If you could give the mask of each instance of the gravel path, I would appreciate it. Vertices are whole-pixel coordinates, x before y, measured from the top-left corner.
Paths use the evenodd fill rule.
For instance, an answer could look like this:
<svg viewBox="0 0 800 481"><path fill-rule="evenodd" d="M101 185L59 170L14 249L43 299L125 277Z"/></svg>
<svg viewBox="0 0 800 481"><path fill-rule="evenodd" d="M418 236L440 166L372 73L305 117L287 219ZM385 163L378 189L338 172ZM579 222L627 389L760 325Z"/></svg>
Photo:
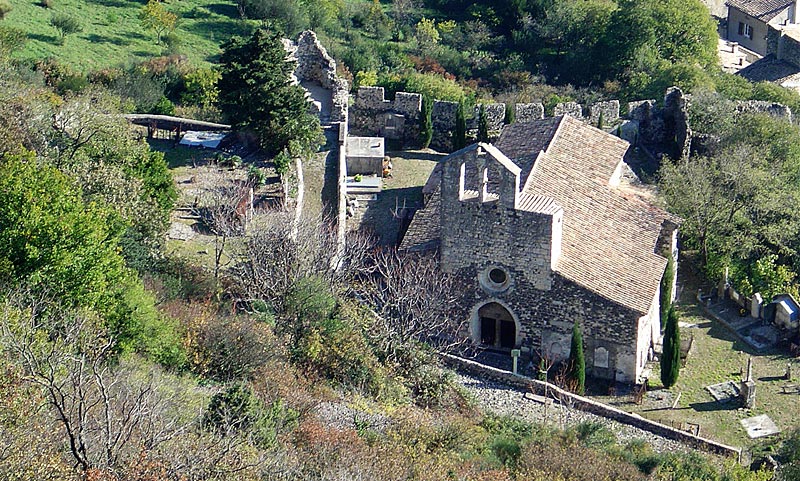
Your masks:
<svg viewBox="0 0 800 481"><path fill-rule="evenodd" d="M600 423L606 426L616 435L618 440L623 444L635 439L641 439L647 442L657 452L689 452L691 448L680 443L637 428L589 413L573 409L569 409L555 403L547 408L547 422L545 418L545 405L525 396L526 392L522 390L460 373L456 373L456 380L465 387L476 399L482 409L499 414L518 416L526 420L537 423L545 422L563 427L578 424L582 422L589 421Z"/></svg>

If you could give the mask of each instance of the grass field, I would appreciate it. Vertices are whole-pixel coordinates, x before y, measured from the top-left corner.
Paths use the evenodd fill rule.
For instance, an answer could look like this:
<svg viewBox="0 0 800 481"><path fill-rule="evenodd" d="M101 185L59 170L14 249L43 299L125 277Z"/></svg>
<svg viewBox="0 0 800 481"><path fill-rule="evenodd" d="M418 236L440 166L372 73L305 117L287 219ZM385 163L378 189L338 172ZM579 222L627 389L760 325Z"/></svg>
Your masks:
<svg viewBox="0 0 800 481"><path fill-rule="evenodd" d="M783 432L800 426L800 393L784 394L782 386L788 382L782 379L788 363L792 363L796 385L800 364L797 359L792 359L787 352L776 348L763 353L755 352L718 321L710 317L698 306L694 295L699 285L694 273L689 274L685 258L680 275L683 286L679 309L680 321L686 326L681 329L682 338L694 337L694 343L680 374L677 384L670 389L667 402L656 402L649 395L641 405L637 405L622 397L597 396L600 400L650 419L669 424L692 423L700 426L700 435L735 446L751 448L761 442L749 438L740 423L741 419L767 414ZM740 369L745 369L749 356L753 361L753 376L756 382L756 403L754 409L743 409L738 402L718 403L705 388L710 385L730 381L738 382L741 378ZM654 370L650 380L650 389L657 389L661 387L658 363L653 363ZM679 393L680 398L675 409L669 409Z"/></svg>
<svg viewBox="0 0 800 481"><path fill-rule="evenodd" d="M165 53L165 45L156 45L156 34L142 27L138 15L146 0L53 0L52 8L43 8L39 0L11 0L13 9L3 21L4 25L21 29L28 34L28 40L24 48L15 56L22 59L56 58L61 62L83 72L129 63ZM219 54L221 43L234 35L247 34L255 22L241 20L234 3L228 0L166 0L167 9L179 16L178 26L175 32L181 41L178 49L179 53L186 54L191 62L197 66L214 61ZM64 13L78 18L82 25L82 32L68 36L63 46L58 44L58 33L49 23L54 13Z"/></svg>

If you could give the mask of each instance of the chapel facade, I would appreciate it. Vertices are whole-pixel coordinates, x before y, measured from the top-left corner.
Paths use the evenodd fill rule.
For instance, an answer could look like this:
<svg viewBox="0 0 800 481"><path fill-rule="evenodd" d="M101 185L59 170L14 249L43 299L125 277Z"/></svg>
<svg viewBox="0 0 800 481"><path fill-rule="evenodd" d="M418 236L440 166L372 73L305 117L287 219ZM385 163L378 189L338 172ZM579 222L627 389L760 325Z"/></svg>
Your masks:
<svg viewBox="0 0 800 481"><path fill-rule="evenodd" d="M438 252L442 270L456 275L467 288L460 314L467 321L468 331L463 333L477 345L500 350L522 349L533 357L545 356L554 363L568 358L573 324L578 321L582 326L587 372L594 377L631 383L643 381L646 365L660 336L659 302L661 281L669 254L677 258L678 219L653 204L623 159L630 144L623 140L568 116L507 125L496 144L477 143L448 156L436 167L424 189L425 207L416 213L402 241L401 250Z"/></svg>

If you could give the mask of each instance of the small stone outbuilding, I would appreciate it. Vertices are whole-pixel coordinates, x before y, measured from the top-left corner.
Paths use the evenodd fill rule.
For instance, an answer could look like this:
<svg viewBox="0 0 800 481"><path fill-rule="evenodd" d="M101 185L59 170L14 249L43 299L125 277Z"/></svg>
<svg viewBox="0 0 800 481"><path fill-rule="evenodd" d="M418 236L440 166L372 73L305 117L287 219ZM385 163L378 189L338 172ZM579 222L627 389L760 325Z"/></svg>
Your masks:
<svg viewBox="0 0 800 481"><path fill-rule="evenodd" d="M641 382L646 375L645 365L660 334L659 303L660 283L670 254L676 256L678 219L652 204L645 193L629 181L636 177L622 160L630 144L567 115L505 126L496 145L478 143L449 155L436 167L424 189L425 207L416 213L400 246L407 251L438 250L442 269L457 275L466 287L465 300L459 314L469 321L468 335L475 344L501 350L520 348L534 360L541 355L557 362L569 356L571 328L576 321L582 326L587 370L595 377L627 382Z"/></svg>

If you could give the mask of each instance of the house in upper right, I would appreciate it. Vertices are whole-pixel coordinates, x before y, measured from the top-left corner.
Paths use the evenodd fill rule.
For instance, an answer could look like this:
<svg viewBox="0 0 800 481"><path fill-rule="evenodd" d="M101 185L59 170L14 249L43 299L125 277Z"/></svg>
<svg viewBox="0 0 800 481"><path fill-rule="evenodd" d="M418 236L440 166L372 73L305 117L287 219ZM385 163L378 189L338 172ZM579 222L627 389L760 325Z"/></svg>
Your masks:
<svg viewBox="0 0 800 481"><path fill-rule="evenodd" d="M726 4L728 8L727 29L727 39L734 42L762 56L768 54L768 30L770 26L778 30L786 26L798 24L798 0L728 0Z"/></svg>

